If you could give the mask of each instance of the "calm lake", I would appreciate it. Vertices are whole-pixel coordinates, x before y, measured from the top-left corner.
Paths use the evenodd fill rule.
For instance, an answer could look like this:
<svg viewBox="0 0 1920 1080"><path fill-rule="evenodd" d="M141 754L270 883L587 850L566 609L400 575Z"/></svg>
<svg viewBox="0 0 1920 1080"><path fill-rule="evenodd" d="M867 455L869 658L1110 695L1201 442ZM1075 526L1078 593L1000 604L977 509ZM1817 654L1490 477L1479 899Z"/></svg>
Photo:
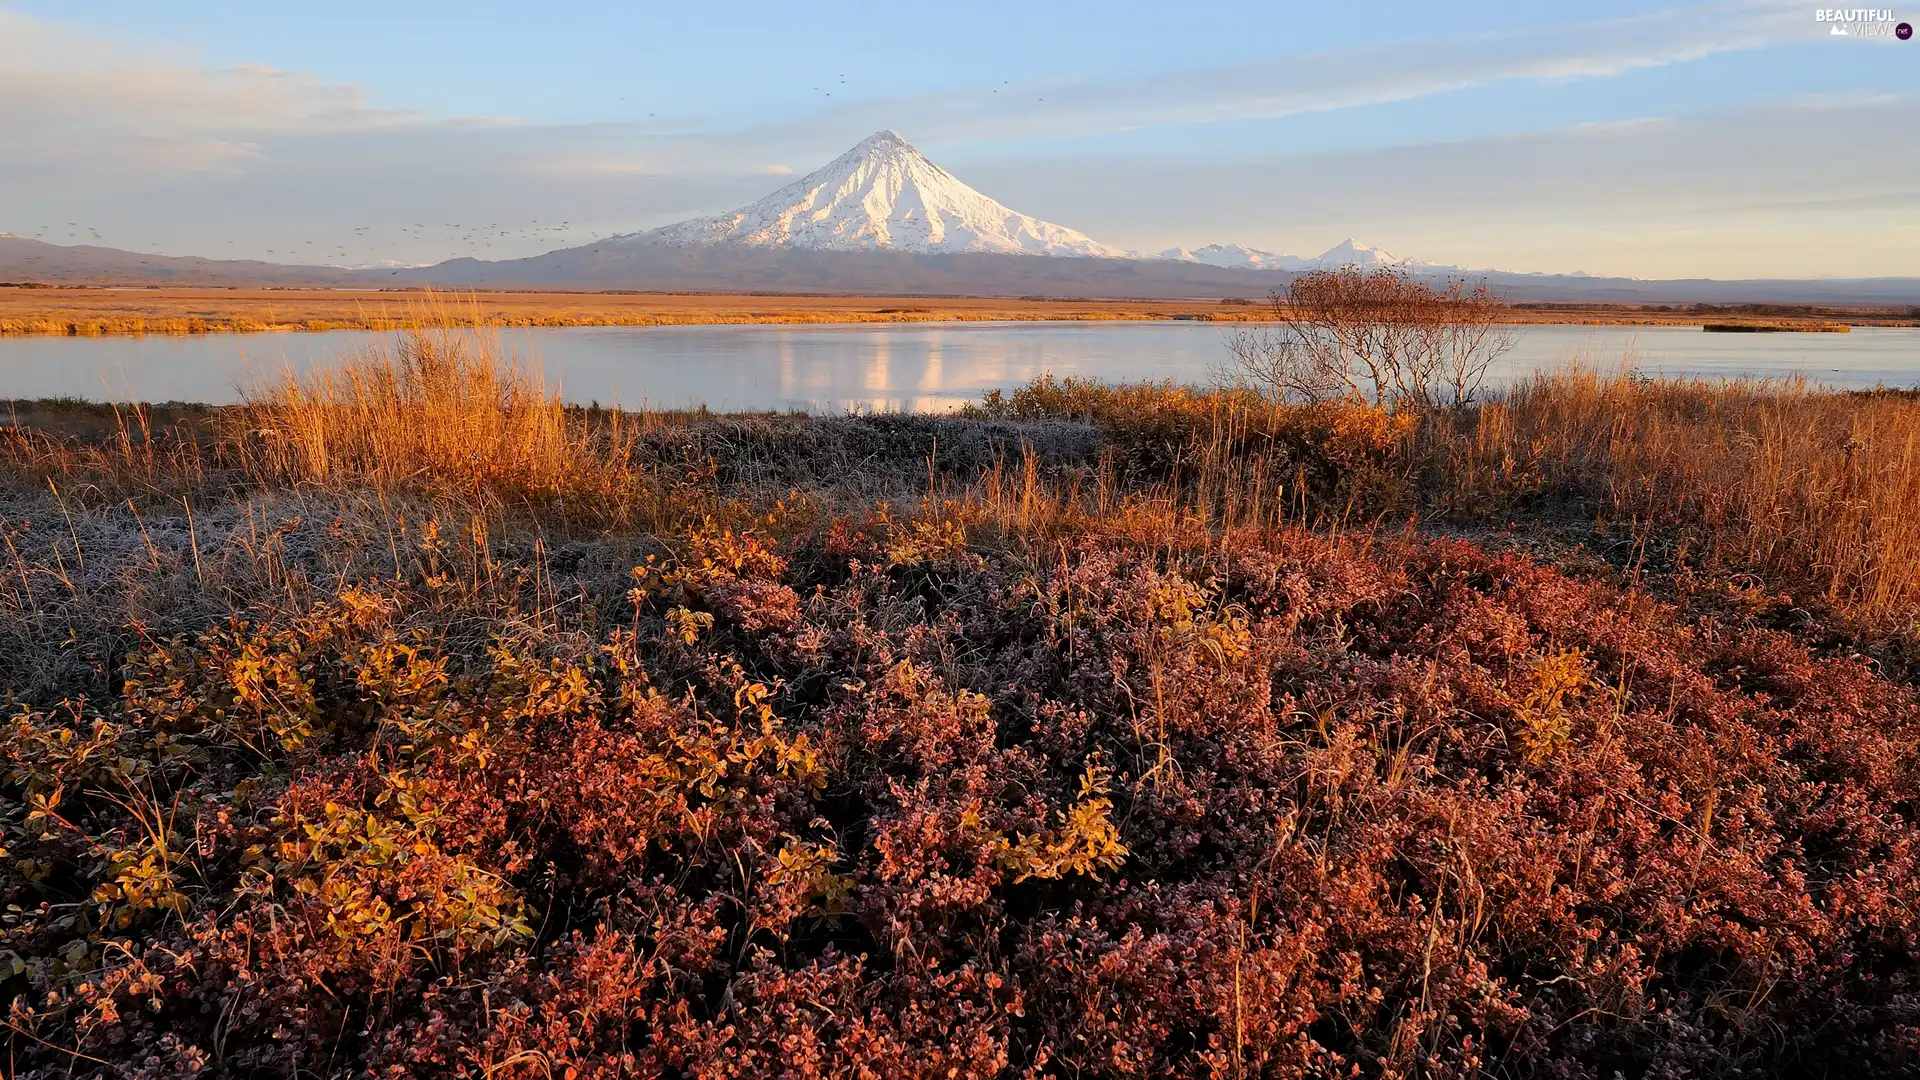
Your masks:
<svg viewBox="0 0 1920 1080"><path fill-rule="evenodd" d="M616 328L537 328L500 331L503 346L536 365L571 401L679 408L703 403L715 409L945 410L1049 372L1123 381L1211 382L1227 356L1222 325L1182 323L949 323L831 326L748 325ZM1574 363L1612 371L1625 361L1648 375L1721 377L1797 375L1838 387L1920 386L1920 329L1858 329L1846 334L1708 334L1696 328L1540 326L1519 329L1517 344L1494 371L1495 380ZM74 338L0 337L0 398L71 396L100 400L229 402L246 381L289 365L302 368L385 336L369 331L302 334Z"/></svg>

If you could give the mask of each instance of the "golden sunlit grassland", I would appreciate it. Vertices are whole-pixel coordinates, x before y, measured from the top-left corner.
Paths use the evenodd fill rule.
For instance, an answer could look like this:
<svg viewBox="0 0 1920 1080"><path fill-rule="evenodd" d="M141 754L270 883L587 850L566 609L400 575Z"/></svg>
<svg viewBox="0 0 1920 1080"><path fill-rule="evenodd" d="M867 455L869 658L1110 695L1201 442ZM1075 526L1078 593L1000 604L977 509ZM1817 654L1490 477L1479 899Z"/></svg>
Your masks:
<svg viewBox="0 0 1920 1080"><path fill-rule="evenodd" d="M488 292L458 295L462 313L495 326L594 326L759 323L830 323L1017 320L1132 320L1203 314L1226 318L1249 315L1256 308L1195 302L1057 301L980 298L873 297L763 295ZM178 333L345 329L392 329L410 323L412 312L429 295L420 291L254 290L198 289L132 290L0 289L0 332L56 334Z"/></svg>
<svg viewBox="0 0 1920 1080"><path fill-rule="evenodd" d="M1215 321L1250 321L1271 317L1265 302L1052 300L1048 299L549 292L486 292L458 295L482 323L498 326L623 326L749 323L865 323L947 321L1109 320L1209 319ZM428 294L418 291L352 291L317 289L0 288L0 334L84 335L392 329L409 324L412 311ZM1602 305L1516 307L1511 316L1521 322L1638 325L1700 325L1703 319L1730 325L1840 326L1849 321L1891 325L1912 324L1911 313L1856 311L1790 315L1718 311L1711 314Z"/></svg>
<svg viewBox="0 0 1920 1080"><path fill-rule="evenodd" d="M1913 685L1920 600L1920 400L1910 393L1829 394L1799 384L1658 382L1575 372L1542 376L1475 406L1422 412L1274 403L1246 391L1043 381L953 416L681 415L566 408L476 333L421 330L307 376L255 387L242 406L161 412L53 402L14 409L0 440L0 677L9 710L0 751L0 973L10 1074L700 1075L1070 1076L1898 1075L1920 1065L1920 999L1906 980L1920 935L1920 700Z"/></svg>

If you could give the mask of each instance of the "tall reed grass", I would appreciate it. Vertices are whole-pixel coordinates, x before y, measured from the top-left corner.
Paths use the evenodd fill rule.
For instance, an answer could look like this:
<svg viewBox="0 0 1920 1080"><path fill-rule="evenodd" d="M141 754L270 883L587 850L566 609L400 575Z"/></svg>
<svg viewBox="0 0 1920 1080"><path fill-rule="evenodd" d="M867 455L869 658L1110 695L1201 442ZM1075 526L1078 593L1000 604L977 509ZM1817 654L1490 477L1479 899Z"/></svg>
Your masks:
<svg viewBox="0 0 1920 1080"><path fill-rule="evenodd" d="M1240 389L1207 391L1169 385L1107 386L1096 381L1043 379L1010 395L989 397L978 412L1013 419L1080 419L1102 425L1119 459L1115 478L1093 485L1140 488L1141 476L1215 526L1294 524L1349 526L1438 519L1461 525L1503 523L1536 514L1586 516L1597 526L1670 547L1678 560L1710 573L1753 575L1877 631L1912 635L1920 612L1920 395L1908 392L1840 393L1795 380L1672 381L1571 369L1534 375L1473 408L1396 414L1369 407L1280 405Z"/></svg>
<svg viewBox="0 0 1920 1080"><path fill-rule="evenodd" d="M1920 606L1920 397L1896 392L1838 394L1798 381L1660 381L1569 371L1536 376L1505 391L1494 402L1464 417L1433 417L1412 446L1439 504L1460 509L1507 507L1530 497L1568 497L1589 502L1600 521L1644 532L1669 531L1713 568L1744 568L1808 586L1819 599L1877 625L1911 629Z"/></svg>
<svg viewBox="0 0 1920 1080"><path fill-rule="evenodd" d="M419 326L304 375L290 370L248 392L243 405L232 413L228 441L243 448L248 471L263 480L329 486L344 484L413 485L479 497L621 501L634 479L629 459L634 427L621 411L597 413L603 423L590 423L587 413L566 408L556 387L548 385L536 367L503 350L496 334L444 324Z"/></svg>

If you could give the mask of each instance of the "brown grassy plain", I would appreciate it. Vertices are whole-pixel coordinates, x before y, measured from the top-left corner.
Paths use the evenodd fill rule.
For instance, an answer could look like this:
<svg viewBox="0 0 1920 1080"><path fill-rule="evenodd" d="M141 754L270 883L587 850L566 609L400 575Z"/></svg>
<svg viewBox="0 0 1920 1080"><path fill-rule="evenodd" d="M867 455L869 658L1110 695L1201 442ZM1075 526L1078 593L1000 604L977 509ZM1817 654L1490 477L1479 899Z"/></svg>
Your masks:
<svg viewBox="0 0 1920 1080"><path fill-rule="evenodd" d="M976 298L805 296L793 295L487 292L435 295L420 291L162 289L0 289L0 332L71 334L237 332L396 328L408 324L423 301L457 298L457 308L495 326L597 326L756 323L829 323L1014 320L1137 320L1203 314L1219 318L1250 317L1261 308L1214 305L1206 302L1060 301Z"/></svg>
<svg viewBox="0 0 1920 1080"><path fill-rule="evenodd" d="M1209 300L1115 301L960 297L897 297L567 292L483 292L451 294L491 326L623 326L748 323L865 323L942 321L1157 320L1203 318L1218 321L1256 321L1270 317L1265 303L1227 304ZM314 289L86 288L0 288L0 334L80 335L393 329L410 323L414 309L433 295L422 291L353 291ZM1518 322L1638 325L1699 325L1706 317L1721 323L1777 323L1780 315L1698 314L1604 305L1519 307L1511 315ZM1907 315L1862 311L1827 313L1807 321L1837 323L1851 320L1879 324L1912 323Z"/></svg>

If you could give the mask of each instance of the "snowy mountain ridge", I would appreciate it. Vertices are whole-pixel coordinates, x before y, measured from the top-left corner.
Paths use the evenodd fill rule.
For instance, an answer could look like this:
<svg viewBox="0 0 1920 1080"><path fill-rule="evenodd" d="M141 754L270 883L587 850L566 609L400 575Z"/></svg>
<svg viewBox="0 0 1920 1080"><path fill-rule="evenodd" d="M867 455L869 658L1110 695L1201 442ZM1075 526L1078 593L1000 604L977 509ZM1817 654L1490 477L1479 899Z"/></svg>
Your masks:
<svg viewBox="0 0 1920 1080"><path fill-rule="evenodd" d="M1402 258L1382 249L1362 244L1349 237L1316 257L1303 257L1278 253L1237 244L1216 244L1194 249L1174 248L1159 253L1156 258L1196 263L1225 268L1296 271L1341 268L1351 266L1366 269L1397 267L1421 271L1442 271L1454 269Z"/></svg>
<svg viewBox="0 0 1920 1080"><path fill-rule="evenodd" d="M1194 249L1174 248L1152 256L1099 242L1079 231L1019 213L968 186L929 159L898 133L885 129L866 138L828 164L746 206L731 212L609 238L600 243L618 250L699 247L771 248L829 252L891 250L922 254L979 253L1176 261L1227 269L1298 271L1355 266L1365 269L1391 266L1423 271L1451 270L1405 259L1348 238L1315 258L1287 255L1236 244L1214 244Z"/></svg>
<svg viewBox="0 0 1920 1080"><path fill-rule="evenodd" d="M966 252L1125 258L1129 252L1096 241L1078 231L1015 212L965 184L929 160L897 133L887 130L872 135L825 166L737 211L612 238L606 242L622 246L740 245L826 251L891 249L922 254Z"/></svg>

